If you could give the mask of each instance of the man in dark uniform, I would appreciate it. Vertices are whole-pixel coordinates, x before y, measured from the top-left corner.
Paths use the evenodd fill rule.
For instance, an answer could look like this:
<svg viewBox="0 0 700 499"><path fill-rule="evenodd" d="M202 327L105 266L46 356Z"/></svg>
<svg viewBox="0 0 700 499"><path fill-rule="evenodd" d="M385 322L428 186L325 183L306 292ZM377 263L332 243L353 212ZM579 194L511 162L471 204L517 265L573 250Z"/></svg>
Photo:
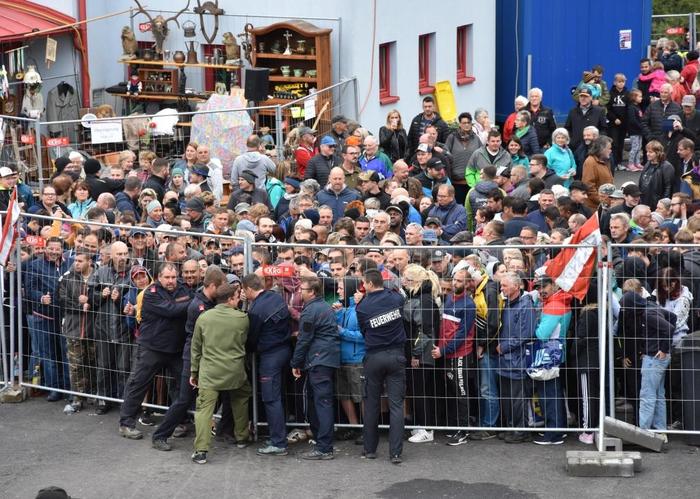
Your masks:
<svg viewBox="0 0 700 499"><path fill-rule="evenodd" d="M152 439L153 448L163 451L170 451L171 447L167 440L175 431L177 426L182 422L197 396L197 389L189 384L191 349L191 342L195 324L198 318L203 312L212 308L216 305L216 289L226 282L226 276L217 265L212 265L207 268L204 279L203 286L197 290L187 309L187 320L185 326L186 339L182 357L183 365L180 380L180 389L177 399L172 401L171 405L157 429L154 433Z"/></svg>
<svg viewBox="0 0 700 499"><path fill-rule="evenodd" d="M191 298L184 285L178 282L178 270L174 263L166 262L159 267L157 281L146 289L143 296L142 317L136 363L127 383L120 412L119 432L123 437L131 439L141 439L144 435L135 428L135 418L139 410L145 394L156 373L163 367L167 367L174 380L170 388L171 399L175 400L179 389L180 375L182 371L182 352L185 341L185 320Z"/></svg>
<svg viewBox="0 0 700 499"><path fill-rule="evenodd" d="M380 410L380 400L382 389L385 383L389 402L390 416L390 426L389 435L391 463L400 464L403 445L404 419L403 408L405 393L405 372L406 360L404 352L406 337L401 311L404 303L402 295L395 291L384 288L382 274L377 269L365 271L363 281L366 294L356 307L359 328L365 339L366 355L364 361L365 387L363 440L364 444L363 458L375 459L378 442L378 425ZM356 294L356 303L361 295Z"/></svg>
<svg viewBox="0 0 700 499"><path fill-rule="evenodd" d="M309 418L310 426L317 444L314 449L302 455L303 460L326 460L333 459L334 395L333 385L336 371L340 364L340 337L334 311L323 299L323 285L318 277L309 277L302 280L300 290L304 304L299 321L299 335L291 363L293 377L300 379L302 367L307 373L307 384Z"/></svg>
<svg viewBox="0 0 700 499"><path fill-rule="evenodd" d="M262 279L257 274L249 274L242 279L243 292L249 305L248 315L250 322L247 350L259 353L259 364L258 373L262 400L269 429L270 443L256 450L258 455L281 456L287 455L287 444L284 407L282 401L283 369L288 365L291 354L291 342L290 313L284 299L280 294L265 289Z"/></svg>

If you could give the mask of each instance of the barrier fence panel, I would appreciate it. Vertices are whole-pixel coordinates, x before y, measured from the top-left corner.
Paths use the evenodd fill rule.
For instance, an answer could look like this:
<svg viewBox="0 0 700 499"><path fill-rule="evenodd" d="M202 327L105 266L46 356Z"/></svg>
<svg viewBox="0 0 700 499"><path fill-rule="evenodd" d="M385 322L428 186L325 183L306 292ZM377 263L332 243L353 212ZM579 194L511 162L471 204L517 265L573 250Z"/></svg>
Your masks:
<svg viewBox="0 0 700 499"><path fill-rule="evenodd" d="M292 157L298 143L298 138L295 134L289 135L290 131L299 126L307 126L318 131L317 136L321 137L331 131L331 122L333 117L341 115L350 120L357 120L358 116L357 91L357 81L354 77L349 79L345 79L331 86L279 106L277 114L277 137L278 155L287 159Z"/></svg>
<svg viewBox="0 0 700 499"><path fill-rule="evenodd" d="M21 256L21 271L16 272L20 283L23 308L18 308L18 327L11 333L17 336L19 381L23 386L48 392L52 399L67 394L77 410L94 399L98 401L95 409L122 402L127 387L135 388L137 377L147 390L135 404L152 409L165 410L176 397L181 378L184 329L187 313L181 306L150 315L146 308L142 317L143 293L156 293L156 282L164 283L157 274L163 261L176 262L173 275L177 275L174 303L186 304L200 286L209 266L221 263L222 248L240 255L240 268L223 268L229 272L243 276L243 256L249 242L243 237L182 231L165 227L159 228L109 225L104 223L59 219L38 215L23 214L22 224L37 235L26 239L19 249ZM146 353L138 344L143 321L157 316L166 321L172 311L174 321L161 326L175 329L159 351L167 352L159 360L159 368L148 371Z"/></svg>
<svg viewBox="0 0 700 499"><path fill-rule="evenodd" d="M685 433L692 442L697 442L700 431L700 398L698 373L700 368L700 333L696 332L700 325L700 274L696 263L700 261L700 253L697 245L689 244L664 245L633 241L633 244L612 244L609 249L613 264L609 312L616 327L610 329L614 351L610 374L613 380L614 406L617 417L645 428L667 433Z"/></svg>
<svg viewBox="0 0 700 499"><path fill-rule="evenodd" d="M0 166L9 166L16 167L23 182L33 182L38 181L42 158L40 144L37 140L38 120L4 115L0 115L0 134L2 138L2 147L0 151Z"/></svg>
<svg viewBox="0 0 700 499"><path fill-rule="evenodd" d="M253 253L267 287L283 294L293 317L291 328L295 343L305 326L301 323L303 277L320 275L324 301L334 309L340 337L341 367L336 371L334 419L343 437L358 438L362 417L365 376L363 369L364 344L358 322L355 301L363 287L362 277L369 268L381 268L385 286L406 296L401 313L407 337L404 347L406 397L403 412L407 428L432 430L477 431L478 438L492 438L500 431L513 432L508 438L526 440L532 432L544 432L553 442L569 431L584 434L581 438L593 444L593 432L598 430L606 402L601 399L600 371L605 365L600 359L600 320L605 321L605 308L598 308L598 284L592 281L588 297L580 302L556 293L552 285L536 290L534 270L560 250L556 245L544 247L398 246L387 241L371 246L308 244L253 244ZM304 376L296 380L291 373L285 373L285 406L288 425L304 427L308 422L310 381ZM381 422L388 425L388 399L382 393ZM450 344L455 331L466 332L467 339ZM307 439L305 431L292 432L292 439ZM502 293L510 293L513 303L503 299ZM526 374L528 366L541 368ZM497 257L505 264L493 263Z"/></svg>

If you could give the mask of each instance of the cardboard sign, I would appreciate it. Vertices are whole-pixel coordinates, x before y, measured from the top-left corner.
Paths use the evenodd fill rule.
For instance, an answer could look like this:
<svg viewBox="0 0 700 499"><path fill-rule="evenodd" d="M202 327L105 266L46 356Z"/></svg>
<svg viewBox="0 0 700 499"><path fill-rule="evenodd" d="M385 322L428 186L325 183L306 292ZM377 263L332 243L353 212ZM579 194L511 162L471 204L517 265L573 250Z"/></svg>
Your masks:
<svg viewBox="0 0 700 499"><path fill-rule="evenodd" d="M118 142L123 142L123 137L122 124L120 120L113 121L101 121L92 123L91 130L91 144L98 144Z"/></svg>
<svg viewBox="0 0 700 499"><path fill-rule="evenodd" d="M143 23L139 23L138 28L140 32L146 32L151 31L152 26L150 22L147 22Z"/></svg>
<svg viewBox="0 0 700 499"><path fill-rule="evenodd" d="M22 134L20 138L22 144L35 144L35 138L33 135L27 134Z"/></svg>
<svg viewBox="0 0 700 499"><path fill-rule="evenodd" d="M53 138L49 138L46 143L48 148L49 147L54 147L67 146L71 143L70 142L68 137L57 137Z"/></svg>
<svg viewBox="0 0 700 499"><path fill-rule="evenodd" d="M269 265L265 265L262 269L263 276L268 277L294 277L295 271L293 267L287 265L281 266Z"/></svg>
<svg viewBox="0 0 700 499"><path fill-rule="evenodd" d="M33 235L28 235L25 239L26 244L27 244L34 247L41 248L45 247L46 243L45 239L39 236Z"/></svg>

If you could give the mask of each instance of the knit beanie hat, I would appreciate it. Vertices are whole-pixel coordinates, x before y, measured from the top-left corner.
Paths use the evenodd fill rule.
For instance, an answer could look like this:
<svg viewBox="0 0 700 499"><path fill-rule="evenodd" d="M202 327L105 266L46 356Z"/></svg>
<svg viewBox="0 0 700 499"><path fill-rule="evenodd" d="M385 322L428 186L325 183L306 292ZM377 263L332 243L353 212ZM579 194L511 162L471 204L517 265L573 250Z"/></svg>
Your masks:
<svg viewBox="0 0 700 499"><path fill-rule="evenodd" d="M98 160L91 158L86 160L84 164L83 168L86 174L96 174L100 172L102 166Z"/></svg>
<svg viewBox="0 0 700 499"><path fill-rule="evenodd" d="M146 208L148 214L149 214L154 210L158 208L163 208L158 200L153 200L148 203L148 204Z"/></svg>
<svg viewBox="0 0 700 499"><path fill-rule="evenodd" d="M171 173L171 177L180 176L184 177L184 172L182 168L176 167L175 169L174 167Z"/></svg>

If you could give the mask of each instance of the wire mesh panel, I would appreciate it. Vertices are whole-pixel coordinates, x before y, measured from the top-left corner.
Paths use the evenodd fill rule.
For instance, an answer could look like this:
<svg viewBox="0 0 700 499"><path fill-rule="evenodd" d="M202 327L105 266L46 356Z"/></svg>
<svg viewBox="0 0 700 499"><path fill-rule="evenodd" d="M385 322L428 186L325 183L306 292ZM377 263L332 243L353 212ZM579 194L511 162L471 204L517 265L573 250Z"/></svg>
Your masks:
<svg viewBox="0 0 700 499"><path fill-rule="evenodd" d="M373 320L379 325L391 321L391 314L381 314L379 309L362 312L367 272L378 268L385 288L400 297L399 322L405 336L396 352L404 366L405 381L402 414L406 426L412 430L411 442L432 441L435 429L451 429L455 443L466 436L457 430L472 431L472 438L489 439L506 430L502 437L516 442L531 439L529 432L545 432L542 441L559 442L567 430L581 432L586 443L593 443L592 432L598 428L600 380L598 288L595 279L587 279L583 300L576 299L535 269L558 253L558 247L544 247L398 246L399 241L384 239L382 243L354 246L348 241L340 245L278 244L255 243L252 254L266 288L281 293L289 309L294 358L305 345L304 336L323 334L320 322L305 323L306 306L313 297L305 293L309 281L318 280L325 309L334 315L337 332L334 346L319 346L335 353L333 414L336 426L352 428L338 433L341 438L358 438L357 428L362 425L367 384L365 335ZM302 368L301 378L285 373L284 391L285 415L291 426L303 425L316 419L311 383ZM379 421L389 424L389 402L384 386ZM291 430L290 441L308 438L303 430ZM314 359L306 357L308 372L313 372ZM367 313L374 318L363 324Z"/></svg>
<svg viewBox="0 0 700 499"><path fill-rule="evenodd" d="M37 139L37 120L0 115L0 135L2 139L2 147L0 151L0 166L15 167L24 183L38 180L41 162L39 141Z"/></svg>
<svg viewBox="0 0 700 499"><path fill-rule="evenodd" d="M681 244L671 246L634 241L630 244L610 246L614 265L611 286L611 313L615 320L615 327L612 331L614 361L611 370L614 375L614 408L617 417L644 428L661 431L696 433L700 429L696 423L700 396L696 393L697 351L696 333L700 311L698 291L699 276L696 266L698 251L695 245ZM692 234L686 228L683 232L692 240Z"/></svg>

